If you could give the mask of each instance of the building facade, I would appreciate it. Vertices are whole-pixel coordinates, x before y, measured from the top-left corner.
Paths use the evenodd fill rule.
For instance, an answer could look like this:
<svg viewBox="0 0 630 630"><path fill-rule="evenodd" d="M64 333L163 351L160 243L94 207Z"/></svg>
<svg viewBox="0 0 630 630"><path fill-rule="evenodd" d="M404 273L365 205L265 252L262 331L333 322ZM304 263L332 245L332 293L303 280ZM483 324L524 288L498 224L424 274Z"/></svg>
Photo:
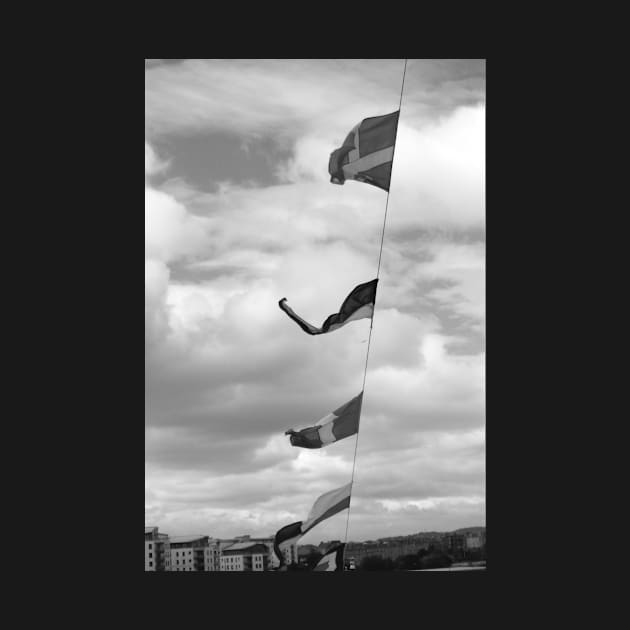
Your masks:
<svg viewBox="0 0 630 630"><path fill-rule="evenodd" d="M259 559L259 563L263 564L263 570L275 570L280 566L280 562L275 553L274 546L275 536L257 538L246 535L230 539L222 539L218 541L221 552L221 558L224 558L224 552L233 545L240 544L247 544L251 545L256 544L265 546L267 551L265 555L265 559ZM298 564L298 545L294 544L284 550L284 555L286 564ZM239 568L239 561L230 553L225 556L227 558L233 557L225 562L222 561L220 570L247 570Z"/></svg>
<svg viewBox="0 0 630 630"><path fill-rule="evenodd" d="M157 527L145 527L145 571L266 571L276 569L280 564L274 550L274 537L258 538L243 536L230 539L214 539L207 536L179 536L175 537L160 533ZM296 543L284 551L286 564L298 563L298 547Z"/></svg>
<svg viewBox="0 0 630 630"><path fill-rule="evenodd" d="M347 545L345 555L347 559L352 559L354 563L358 565L367 557L377 557L394 560L402 556L415 554L424 549L428 549L431 544L429 541L423 541L417 540L406 542L385 542L351 543Z"/></svg>
<svg viewBox="0 0 630 630"><path fill-rule="evenodd" d="M255 542L237 542L223 549L221 557L221 571L265 571L269 570L269 549L267 545Z"/></svg>
<svg viewBox="0 0 630 630"><path fill-rule="evenodd" d="M159 533L158 527L145 527L145 571L170 571L170 542L167 534Z"/></svg>
<svg viewBox="0 0 630 630"><path fill-rule="evenodd" d="M220 553L215 541L210 539L209 536L195 536L193 537L171 537L170 542L170 559L171 571L216 571L218 557Z"/></svg>

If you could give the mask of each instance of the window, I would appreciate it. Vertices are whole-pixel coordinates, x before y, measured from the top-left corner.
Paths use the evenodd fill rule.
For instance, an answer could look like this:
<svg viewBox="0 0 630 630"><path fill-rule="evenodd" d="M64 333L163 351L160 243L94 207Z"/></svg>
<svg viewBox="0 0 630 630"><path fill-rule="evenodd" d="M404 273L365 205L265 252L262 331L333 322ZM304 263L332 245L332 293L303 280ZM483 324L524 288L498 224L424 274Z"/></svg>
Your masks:
<svg viewBox="0 0 630 630"><path fill-rule="evenodd" d="M149 543L148 548L151 549L152 549L152 543Z"/></svg>
<svg viewBox="0 0 630 630"><path fill-rule="evenodd" d="M152 558L153 556L152 552L149 552L149 558Z"/></svg>
<svg viewBox="0 0 630 630"><path fill-rule="evenodd" d="M150 568L151 567L153 566L153 562L151 560L149 563Z"/></svg>

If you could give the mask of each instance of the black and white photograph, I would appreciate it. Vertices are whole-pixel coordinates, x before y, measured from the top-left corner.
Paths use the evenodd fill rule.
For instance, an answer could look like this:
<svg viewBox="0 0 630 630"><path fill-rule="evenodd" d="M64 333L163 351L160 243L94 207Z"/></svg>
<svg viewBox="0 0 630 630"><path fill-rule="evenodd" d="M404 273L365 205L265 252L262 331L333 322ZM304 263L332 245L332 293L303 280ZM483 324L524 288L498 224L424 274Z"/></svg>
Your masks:
<svg viewBox="0 0 630 630"><path fill-rule="evenodd" d="M145 59L145 572L486 571L486 325L486 59L281 59Z"/></svg>

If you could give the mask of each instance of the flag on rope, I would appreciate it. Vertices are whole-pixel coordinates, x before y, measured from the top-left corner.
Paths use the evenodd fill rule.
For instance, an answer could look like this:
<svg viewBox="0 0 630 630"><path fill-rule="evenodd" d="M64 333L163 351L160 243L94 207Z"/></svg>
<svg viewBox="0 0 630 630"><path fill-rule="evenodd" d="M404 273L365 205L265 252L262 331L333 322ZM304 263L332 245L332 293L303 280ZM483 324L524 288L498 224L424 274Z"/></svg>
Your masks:
<svg viewBox="0 0 630 630"><path fill-rule="evenodd" d="M390 114L365 119L353 128L346 138L342 146L331 153L329 163L329 173L331 177L331 183L343 185L346 179L352 179L373 185L389 192L394 147L399 116L399 110Z"/></svg>
<svg viewBox="0 0 630 630"><path fill-rule="evenodd" d="M306 520L293 523L282 528L277 532L274 541L274 550L280 562L280 570L286 564L284 556L284 550L295 543L311 529L324 520L349 507L352 482L342 487L331 491L320 496L314 504Z"/></svg>
<svg viewBox="0 0 630 630"><path fill-rule="evenodd" d="M274 550L276 555L280 562L279 570L283 570L286 566L286 562L284 554L284 550L297 543L304 533L302 530L302 521L300 521L283 527L276 533L274 541Z"/></svg>
<svg viewBox="0 0 630 630"><path fill-rule="evenodd" d="M337 543L330 547L313 569L313 571L344 571L344 553L345 543Z"/></svg>
<svg viewBox="0 0 630 630"><path fill-rule="evenodd" d="M279 307L307 333L312 335L316 335L331 332L352 321L373 316L376 291L378 278L354 288L341 305L339 313L331 314L324 322L321 328L317 328L300 317L286 304L286 298L282 298L279 302Z"/></svg>
<svg viewBox="0 0 630 630"><path fill-rule="evenodd" d="M319 448L357 433L361 409L363 392L320 420L318 425L297 431L291 430L286 431L284 435L290 435L291 445L310 449Z"/></svg>

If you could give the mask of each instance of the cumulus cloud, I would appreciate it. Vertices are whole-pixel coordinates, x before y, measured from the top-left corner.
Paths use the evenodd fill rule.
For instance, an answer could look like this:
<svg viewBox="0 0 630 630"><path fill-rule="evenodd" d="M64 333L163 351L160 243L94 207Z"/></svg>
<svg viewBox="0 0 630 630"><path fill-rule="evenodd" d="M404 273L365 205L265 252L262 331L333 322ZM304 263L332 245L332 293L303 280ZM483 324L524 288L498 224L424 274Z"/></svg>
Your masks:
<svg viewBox="0 0 630 630"><path fill-rule="evenodd" d="M413 121L400 124L395 157L397 167L393 170L391 187L394 192L391 202L392 214L396 219L393 229L407 229L413 225L417 226L420 219L424 225L435 225L458 229L482 226L484 220L483 173L485 157L485 106L480 105L457 108L450 116L421 127L412 127Z"/></svg>
<svg viewBox="0 0 630 630"><path fill-rule="evenodd" d="M294 136L296 128L304 129L323 117L338 118L340 109L347 116L348 94L354 94L353 100L355 107L360 103L370 102L379 107L390 107L395 104L401 64L391 60L362 64L350 60L337 62L324 60L299 61L291 60L188 60L176 66L160 66L150 69L146 77L146 118L148 134L156 134L169 132L190 133L200 130L229 130L244 136L258 136L271 133L281 136Z"/></svg>
<svg viewBox="0 0 630 630"><path fill-rule="evenodd" d="M168 163L159 158L149 143L145 142L145 321L146 337L149 343L165 337L170 329L169 316L167 302L170 273L169 263L182 259L194 258L207 244L208 240L203 220L188 213L187 209L171 195L156 189L149 182L149 176L168 168Z"/></svg>
<svg viewBox="0 0 630 630"><path fill-rule="evenodd" d="M189 59L175 65L155 65L146 72L146 128L149 135L173 133L189 134L203 130L229 130L243 137L269 135L290 140L318 127L328 129L328 133L346 135L348 125L353 126L365 113L366 104L374 111L394 111L398 107L403 60L201 60ZM423 60L409 60L407 69L405 105L416 118L424 121L463 105L473 104L484 99L484 61L468 60L452 60L444 64Z"/></svg>
<svg viewBox="0 0 630 630"><path fill-rule="evenodd" d="M200 251L205 244L207 239L204 233L203 221L190 215L182 205L169 195L147 187L145 191L145 255L149 258L170 262L184 256L191 256Z"/></svg>
<svg viewBox="0 0 630 630"><path fill-rule="evenodd" d="M319 326L354 286L376 276L386 193L364 184L330 185L326 168L329 153L361 118L396 109L401 67L395 60L334 62L185 60L175 65L156 65L147 70L147 142L145 146L145 197L146 453L147 473L146 518L170 533L207 533L211 535L269 534L291 521L303 519L319 494L349 482L353 469L355 441L349 438L317 452L291 448L284 430L308 426L361 391L370 323L364 319L328 335L309 337L277 308L281 296L306 319ZM485 113L479 63L410 62L407 92L401 116L356 463L349 535L357 539L479 524L485 522L483 348L479 339L485 323L483 162ZM199 191L182 178L168 180L169 158L152 150L151 136L185 143L188 134L229 129L247 146L248 138L272 136L290 149L290 157L276 160L277 182L265 185L227 181L213 192ZM317 527L312 540L345 536L346 512Z"/></svg>
<svg viewBox="0 0 630 630"><path fill-rule="evenodd" d="M156 151L149 143L145 141L145 178L165 170L168 166L168 162L161 160L157 155Z"/></svg>
<svg viewBox="0 0 630 630"><path fill-rule="evenodd" d="M146 258L145 263L145 328L147 337L150 342L155 341L165 336L169 328L169 319L166 307L166 298L168 289L169 277L169 271L167 266L163 262Z"/></svg>

